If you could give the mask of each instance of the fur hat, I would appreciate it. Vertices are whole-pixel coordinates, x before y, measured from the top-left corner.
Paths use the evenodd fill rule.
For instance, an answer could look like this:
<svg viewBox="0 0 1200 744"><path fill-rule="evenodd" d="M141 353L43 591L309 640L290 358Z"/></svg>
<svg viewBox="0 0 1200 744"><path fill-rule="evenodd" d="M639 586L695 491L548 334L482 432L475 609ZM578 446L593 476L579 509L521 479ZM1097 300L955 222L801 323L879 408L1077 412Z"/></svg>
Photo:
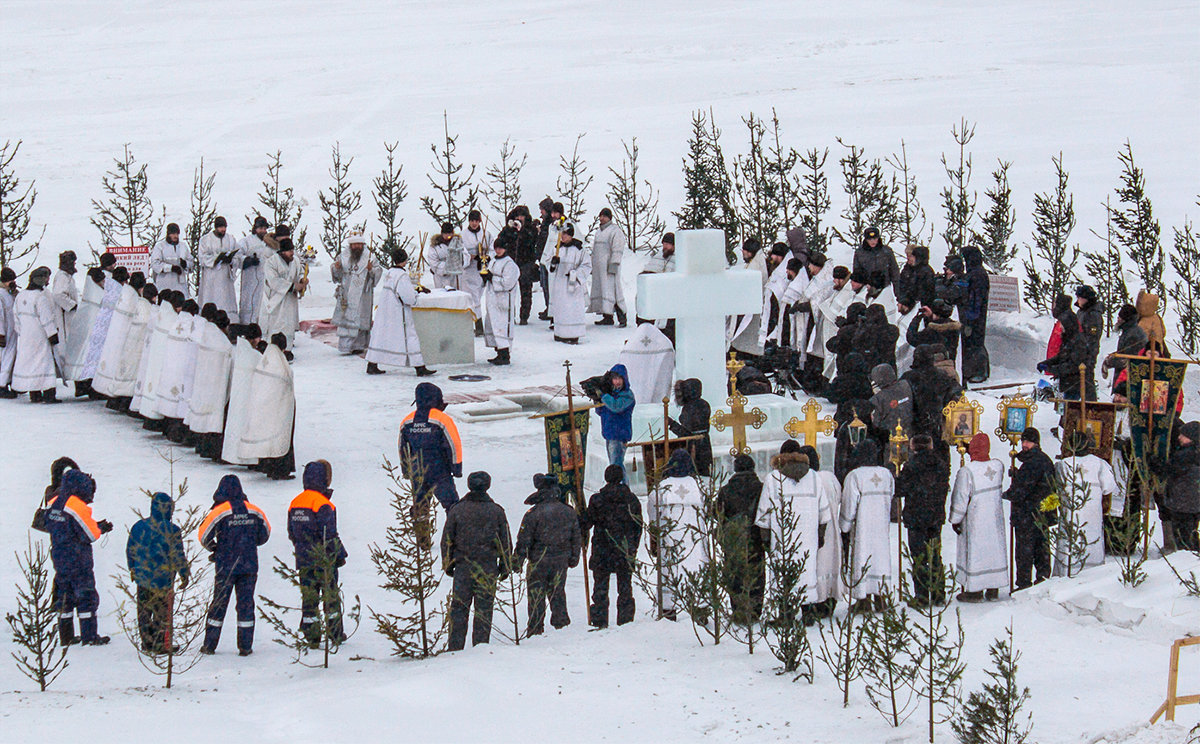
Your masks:
<svg viewBox="0 0 1200 744"><path fill-rule="evenodd" d="M477 471L472 473L468 476L467 483L469 491L476 492L485 492L490 488L492 480L490 475L484 471Z"/></svg>
<svg viewBox="0 0 1200 744"><path fill-rule="evenodd" d="M1028 442L1036 445L1040 445L1040 431L1034 427L1030 426L1024 429L1021 436L1021 441Z"/></svg>
<svg viewBox="0 0 1200 744"><path fill-rule="evenodd" d="M614 464L607 466L604 472L604 479L606 484L611 484L620 483L625 477L624 469L619 465Z"/></svg>

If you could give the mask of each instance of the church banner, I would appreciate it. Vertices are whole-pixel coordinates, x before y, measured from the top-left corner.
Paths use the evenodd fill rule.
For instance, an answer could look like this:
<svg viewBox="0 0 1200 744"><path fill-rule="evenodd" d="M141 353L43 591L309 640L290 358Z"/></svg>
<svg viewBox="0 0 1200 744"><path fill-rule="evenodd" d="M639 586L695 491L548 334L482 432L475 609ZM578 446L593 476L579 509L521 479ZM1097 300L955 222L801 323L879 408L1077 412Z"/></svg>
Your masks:
<svg viewBox="0 0 1200 744"><path fill-rule="evenodd" d="M1171 431L1181 393L1188 362L1159 359L1154 360L1154 370L1153 383L1150 377L1150 358L1133 357L1128 359L1128 396L1130 404L1129 415L1130 430L1134 457L1141 459L1153 454L1164 461L1169 453L1171 441ZM1153 431L1149 426L1153 419Z"/></svg>
<svg viewBox="0 0 1200 744"><path fill-rule="evenodd" d="M543 416L546 437L548 472L556 477L561 488L573 494L582 493L586 460L586 446L592 405L588 407L575 409L573 413L575 421L574 441L572 441L571 421L566 411Z"/></svg>

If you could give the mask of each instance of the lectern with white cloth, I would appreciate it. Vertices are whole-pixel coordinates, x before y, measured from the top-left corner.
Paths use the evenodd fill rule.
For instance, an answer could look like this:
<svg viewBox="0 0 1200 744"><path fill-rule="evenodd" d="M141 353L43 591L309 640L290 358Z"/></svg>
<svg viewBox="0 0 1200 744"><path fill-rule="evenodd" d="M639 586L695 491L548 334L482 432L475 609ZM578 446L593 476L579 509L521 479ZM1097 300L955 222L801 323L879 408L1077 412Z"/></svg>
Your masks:
<svg viewBox="0 0 1200 744"><path fill-rule="evenodd" d="M413 314L417 334L420 341L422 356L426 365L451 364L470 364L475 362L474 328L475 324L474 303L471 293L455 290L435 289L427 293L418 294Z"/></svg>

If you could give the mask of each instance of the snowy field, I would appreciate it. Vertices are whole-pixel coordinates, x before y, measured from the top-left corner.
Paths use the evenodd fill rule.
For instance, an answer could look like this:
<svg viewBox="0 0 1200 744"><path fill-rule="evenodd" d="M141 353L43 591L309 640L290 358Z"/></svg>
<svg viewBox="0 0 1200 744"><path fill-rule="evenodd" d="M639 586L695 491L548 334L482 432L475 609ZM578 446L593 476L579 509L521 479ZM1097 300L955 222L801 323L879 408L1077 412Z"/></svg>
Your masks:
<svg viewBox="0 0 1200 744"><path fill-rule="evenodd" d="M960 115L979 122L974 148L979 190L996 156L1011 159L1020 237L1028 238L1032 193L1051 187L1050 156L1064 152L1080 219L1079 238L1103 226L1103 200L1117 182L1116 148L1131 138L1165 231L1197 212L1200 7L1193 2L1010 2L975 10L961 4L871 1L838 5L790 3L354 3L0 3L0 138L24 139L20 171L41 190L34 221L48 223L43 260L98 238L87 221L101 175L126 141L150 168L152 196L182 223L193 169L201 157L218 174L216 199L233 226L251 208L269 150L283 149L286 179L308 200L309 236L317 235L316 191L325 185L330 145L340 139L361 188L382 164L382 141L399 140L412 195L406 228L428 230L415 205L444 108L462 136L459 153L483 167L508 135L531 159L522 180L527 203L552 190L558 162L579 132L597 180L587 198L590 212L600 208L606 167L617 163L621 139L638 136L647 176L663 189L664 213L677 207L682 191L679 168L692 109L713 107L730 155L742 147L741 115L776 110L794 147L831 146L838 135L882 157L906 139L929 212L944 181L938 160ZM737 647L699 648L687 624L654 623L642 598L634 625L586 633L582 575L573 571L567 588L573 626L514 648L501 643L423 662L392 661L386 643L365 624L328 671L296 667L260 621L254 657L238 659L227 631L220 650L166 691L139 664L116 624L113 574L123 567L124 535L142 488L166 488L165 441L95 403L71 401L51 408L0 400L6 519L0 523L0 588L17 581L15 558L53 458L68 453L97 478L96 514L118 525L96 548L103 632L115 636L110 647L71 650L71 666L48 694L36 693L11 664L0 664L0 741L125 741L159 729L178 741L248 738L258 741L676 741L921 742L925 731L919 718L891 730L856 686L848 710L823 666L812 686L774 675L770 655ZM1165 744L1185 741L1200 707L1180 708L1178 724L1143 725L1163 698L1169 642L1200 628L1200 599L1187 599L1161 560L1153 560L1148 583L1133 591L1119 586L1113 563L998 604L964 607L969 691L982 681L989 643L1011 623L1022 654L1020 681L1031 688L1036 742ZM378 609L390 609L366 555L390 519L380 458L394 455L399 421L411 407L414 379L408 371L368 378L361 363L301 334L296 340L297 460L330 459L341 531L350 553L344 588ZM567 354L580 375L596 374L613 362L628 331L592 328L579 348L554 344L542 323L518 329L512 365L481 384L434 378L448 394L559 384ZM533 472L545 467L540 422L516 419L462 426L467 471L487 469L515 532ZM300 486L246 474L242 483L276 528L263 556L289 557L285 508ZM188 455L175 468L201 504L228 470ZM318 283L302 303L303 318L330 317L331 289ZM1200 692L1200 657L1183 660L1180 692ZM264 570L258 592L284 600L289 590ZM995 399L980 395L989 429L995 424ZM1055 417L1043 409L1036 423L1047 430ZM1186 418L1198 416L1194 394ZM1200 570L1195 558L1175 564Z"/></svg>

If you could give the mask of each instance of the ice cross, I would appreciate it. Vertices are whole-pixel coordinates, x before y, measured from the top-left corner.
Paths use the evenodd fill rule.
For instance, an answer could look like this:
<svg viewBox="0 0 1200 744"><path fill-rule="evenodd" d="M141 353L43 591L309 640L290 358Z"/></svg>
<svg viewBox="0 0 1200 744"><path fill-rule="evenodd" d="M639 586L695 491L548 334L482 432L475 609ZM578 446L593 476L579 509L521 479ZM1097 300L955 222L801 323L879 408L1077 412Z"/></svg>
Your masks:
<svg viewBox="0 0 1200 744"><path fill-rule="evenodd" d="M726 317L762 311L762 277L757 271L727 268L724 233L719 230L683 230L676 233L676 253L677 267L675 272L639 275L637 290L637 316L645 318L676 318L676 379L698 378L706 398L718 399L725 388Z"/></svg>

